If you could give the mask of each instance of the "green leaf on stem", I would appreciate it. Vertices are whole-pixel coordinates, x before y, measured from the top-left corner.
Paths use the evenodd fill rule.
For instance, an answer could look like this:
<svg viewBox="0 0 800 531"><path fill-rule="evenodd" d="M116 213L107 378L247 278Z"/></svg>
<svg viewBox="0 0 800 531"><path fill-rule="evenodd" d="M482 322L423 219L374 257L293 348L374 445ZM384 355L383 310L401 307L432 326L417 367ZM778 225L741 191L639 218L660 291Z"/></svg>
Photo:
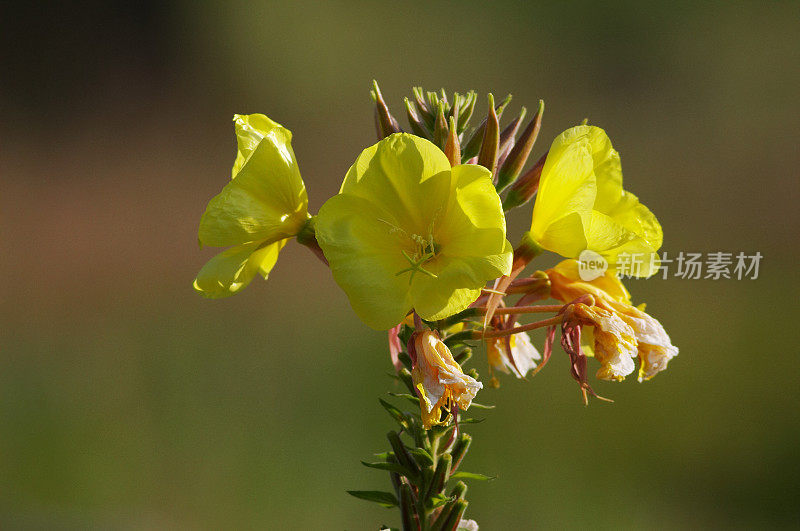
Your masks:
<svg viewBox="0 0 800 531"><path fill-rule="evenodd" d="M402 412L397 408L388 402L384 400L379 398L379 401L384 408L402 427L407 429L410 427L410 423L408 417Z"/></svg>
<svg viewBox="0 0 800 531"><path fill-rule="evenodd" d="M402 398L407 400L419 407L419 397L406 393L399 393L389 392L388 395L398 398Z"/></svg>
<svg viewBox="0 0 800 531"><path fill-rule="evenodd" d="M497 478L497 476L490 476L478 473L474 473L461 471L457 471L450 476L451 479L471 479L485 481L489 481L493 480Z"/></svg>
<svg viewBox="0 0 800 531"><path fill-rule="evenodd" d="M381 491L361 491L347 490L348 494L360 499L376 503L384 507L389 508L395 507L399 505L397 498L392 493Z"/></svg>
<svg viewBox="0 0 800 531"><path fill-rule="evenodd" d="M388 462L375 462L371 463L369 462L361 461L362 464L367 467L382 470L394 472L407 476L411 473L409 470L398 463Z"/></svg>

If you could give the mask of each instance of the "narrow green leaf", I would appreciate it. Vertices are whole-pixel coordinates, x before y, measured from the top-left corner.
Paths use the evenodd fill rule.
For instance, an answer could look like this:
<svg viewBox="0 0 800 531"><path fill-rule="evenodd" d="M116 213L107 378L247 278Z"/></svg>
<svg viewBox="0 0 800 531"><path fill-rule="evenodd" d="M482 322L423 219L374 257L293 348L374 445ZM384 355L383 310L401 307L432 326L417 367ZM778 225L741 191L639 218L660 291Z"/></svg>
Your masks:
<svg viewBox="0 0 800 531"><path fill-rule="evenodd" d="M497 478L497 476L490 476L478 473L474 473L461 471L457 471L450 476L451 479L471 479L485 481L489 481L493 480Z"/></svg>
<svg viewBox="0 0 800 531"><path fill-rule="evenodd" d="M493 409L497 406L491 405L486 405L474 402L472 402L470 406L471 408L484 409Z"/></svg>
<svg viewBox="0 0 800 531"><path fill-rule="evenodd" d="M483 418L479 418L481 419L475 418L465 418L467 419L462 419L458 422L461 424L478 424L483 422L487 419Z"/></svg>
<svg viewBox="0 0 800 531"><path fill-rule="evenodd" d="M407 393L399 393L389 392L388 394L392 396L397 398L401 398L407 400L418 407L420 403L418 397Z"/></svg>
<svg viewBox="0 0 800 531"><path fill-rule="evenodd" d="M399 505L397 498L392 493L381 491L361 491L347 490L348 494L360 499L372 502L377 503L384 507L389 508L395 507Z"/></svg>
<svg viewBox="0 0 800 531"><path fill-rule="evenodd" d="M410 472L409 470L398 463L386 462L377 462L369 463L371 462L360 461L364 466L380 470L395 472L403 475L408 476Z"/></svg>
<svg viewBox="0 0 800 531"><path fill-rule="evenodd" d="M379 401L384 408L399 424L405 428L409 428L410 425L409 420L406 415L397 408L388 402L384 400L379 398Z"/></svg>
<svg viewBox="0 0 800 531"><path fill-rule="evenodd" d="M409 370L405 368L402 368L397 375L400 380L405 384L409 392L412 394L416 393L414 385L412 376Z"/></svg>

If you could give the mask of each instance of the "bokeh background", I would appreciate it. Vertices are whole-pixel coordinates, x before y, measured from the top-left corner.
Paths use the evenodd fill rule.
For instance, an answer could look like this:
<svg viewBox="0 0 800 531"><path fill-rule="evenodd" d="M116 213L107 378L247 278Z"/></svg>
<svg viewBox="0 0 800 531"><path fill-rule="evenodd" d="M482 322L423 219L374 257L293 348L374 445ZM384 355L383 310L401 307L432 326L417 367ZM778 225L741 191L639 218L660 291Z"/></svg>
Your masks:
<svg viewBox="0 0 800 531"><path fill-rule="evenodd" d="M548 103L536 158L556 134L586 117L607 130L623 158L627 186L657 213L666 231L666 251L763 253L758 280L653 280L629 282L632 293L667 327L682 352L666 372L649 382L597 383L597 391L617 401L583 406L562 354L530 382L504 380L502 389L481 391L480 401L498 404L486 422L470 429L476 441L465 468L499 476L497 481L471 485L469 515L485 529L574 528L738 528L798 526L798 300L800 4L794 2L320 2L138 2L4 3L0 15L0 265L5 280L0 295L0 527L7 529L376 529L380 523L399 525L394 513L348 496L345 489L387 489L385 476L357 463L386 448L384 433L393 426L375 399L392 388L385 336L361 325L324 267L299 245L288 245L268 282L256 280L244 293L224 301L204 301L191 290L191 280L213 250L198 250L195 228L207 201L225 184L235 155L232 114L262 112L290 128L313 212L336 190L346 169L361 149L375 141L368 85L376 77L397 115L411 86L514 94L511 110L544 99ZM531 209L525 207L509 219L512 242L524 231Z"/></svg>

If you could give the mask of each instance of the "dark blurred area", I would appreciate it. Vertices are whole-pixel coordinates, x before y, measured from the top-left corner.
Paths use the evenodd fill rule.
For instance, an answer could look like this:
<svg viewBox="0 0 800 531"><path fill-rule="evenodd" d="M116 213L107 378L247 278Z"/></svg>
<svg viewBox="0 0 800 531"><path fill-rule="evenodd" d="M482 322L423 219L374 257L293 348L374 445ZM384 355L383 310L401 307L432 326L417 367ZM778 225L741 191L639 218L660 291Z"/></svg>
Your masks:
<svg viewBox="0 0 800 531"><path fill-rule="evenodd" d="M798 527L798 347L789 332L798 318L798 252L800 3L552 2L304 2L158 2L4 3L0 9L0 263L6 282L0 293L0 527L5 529L164 528L376 529L379 523L399 525L394 513L349 497L345 489L388 489L388 479L357 462L385 449L384 435L391 425L375 398L393 388L384 335L360 324L325 268L297 244L288 245L268 282L256 280L245 292L227 300L204 301L191 290L191 280L213 250L198 250L195 230L206 203L226 182L235 155L232 114L262 112L289 128L314 213L333 192L359 151L375 141L368 85L375 77L397 116L412 86L513 94L512 111L544 99L548 107L534 160L557 134L585 118L606 129L623 158L626 186L660 217L668 253L738 251L764 255L758 280L631 280L629 289L668 330L682 353L652 382L597 383L596 390L616 403L583 406L561 351L536 378L481 391L479 402L498 404L485 422L470 429L475 441L465 467L500 479L470 486L468 515L485 529L572 528L789 528ZM530 205L510 214L509 239L516 242L530 221ZM486 358L477 354L471 363L485 374Z"/></svg>

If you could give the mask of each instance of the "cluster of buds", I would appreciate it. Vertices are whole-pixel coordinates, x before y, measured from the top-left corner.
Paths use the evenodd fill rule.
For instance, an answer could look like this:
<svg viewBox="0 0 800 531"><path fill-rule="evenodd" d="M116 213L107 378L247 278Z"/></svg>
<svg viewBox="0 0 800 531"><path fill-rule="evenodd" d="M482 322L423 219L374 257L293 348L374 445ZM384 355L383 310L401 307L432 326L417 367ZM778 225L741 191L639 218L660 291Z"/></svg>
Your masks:
<svg viewBox="0 0 800 531"><path fill-rule="evenodd" d="M546 153L529 171L521 173L529 158L541 128L544 102L540 100L534 115L520 134L528 110L523 106L514 119L501 131L500 125L504 112L513 98L509 95L496 105L493 94L487 94L488 112L479 125L473 128L469 125L475 111L478 94L473 90L465 94L453 93L450 99L443 88L438 92L424 90L416 86L412 91L412 99L404 98L405 109L410 130L413 134L431 141L444 151L452 165L463 164L477 164L490 170L493 182L498 192L508 191L503 205L506 210L522 205L531 199L536 192ZM377 136L381 139L403 131L387 105L376 81L372 83L371 95L375 105L375 120Z"/></svg>

